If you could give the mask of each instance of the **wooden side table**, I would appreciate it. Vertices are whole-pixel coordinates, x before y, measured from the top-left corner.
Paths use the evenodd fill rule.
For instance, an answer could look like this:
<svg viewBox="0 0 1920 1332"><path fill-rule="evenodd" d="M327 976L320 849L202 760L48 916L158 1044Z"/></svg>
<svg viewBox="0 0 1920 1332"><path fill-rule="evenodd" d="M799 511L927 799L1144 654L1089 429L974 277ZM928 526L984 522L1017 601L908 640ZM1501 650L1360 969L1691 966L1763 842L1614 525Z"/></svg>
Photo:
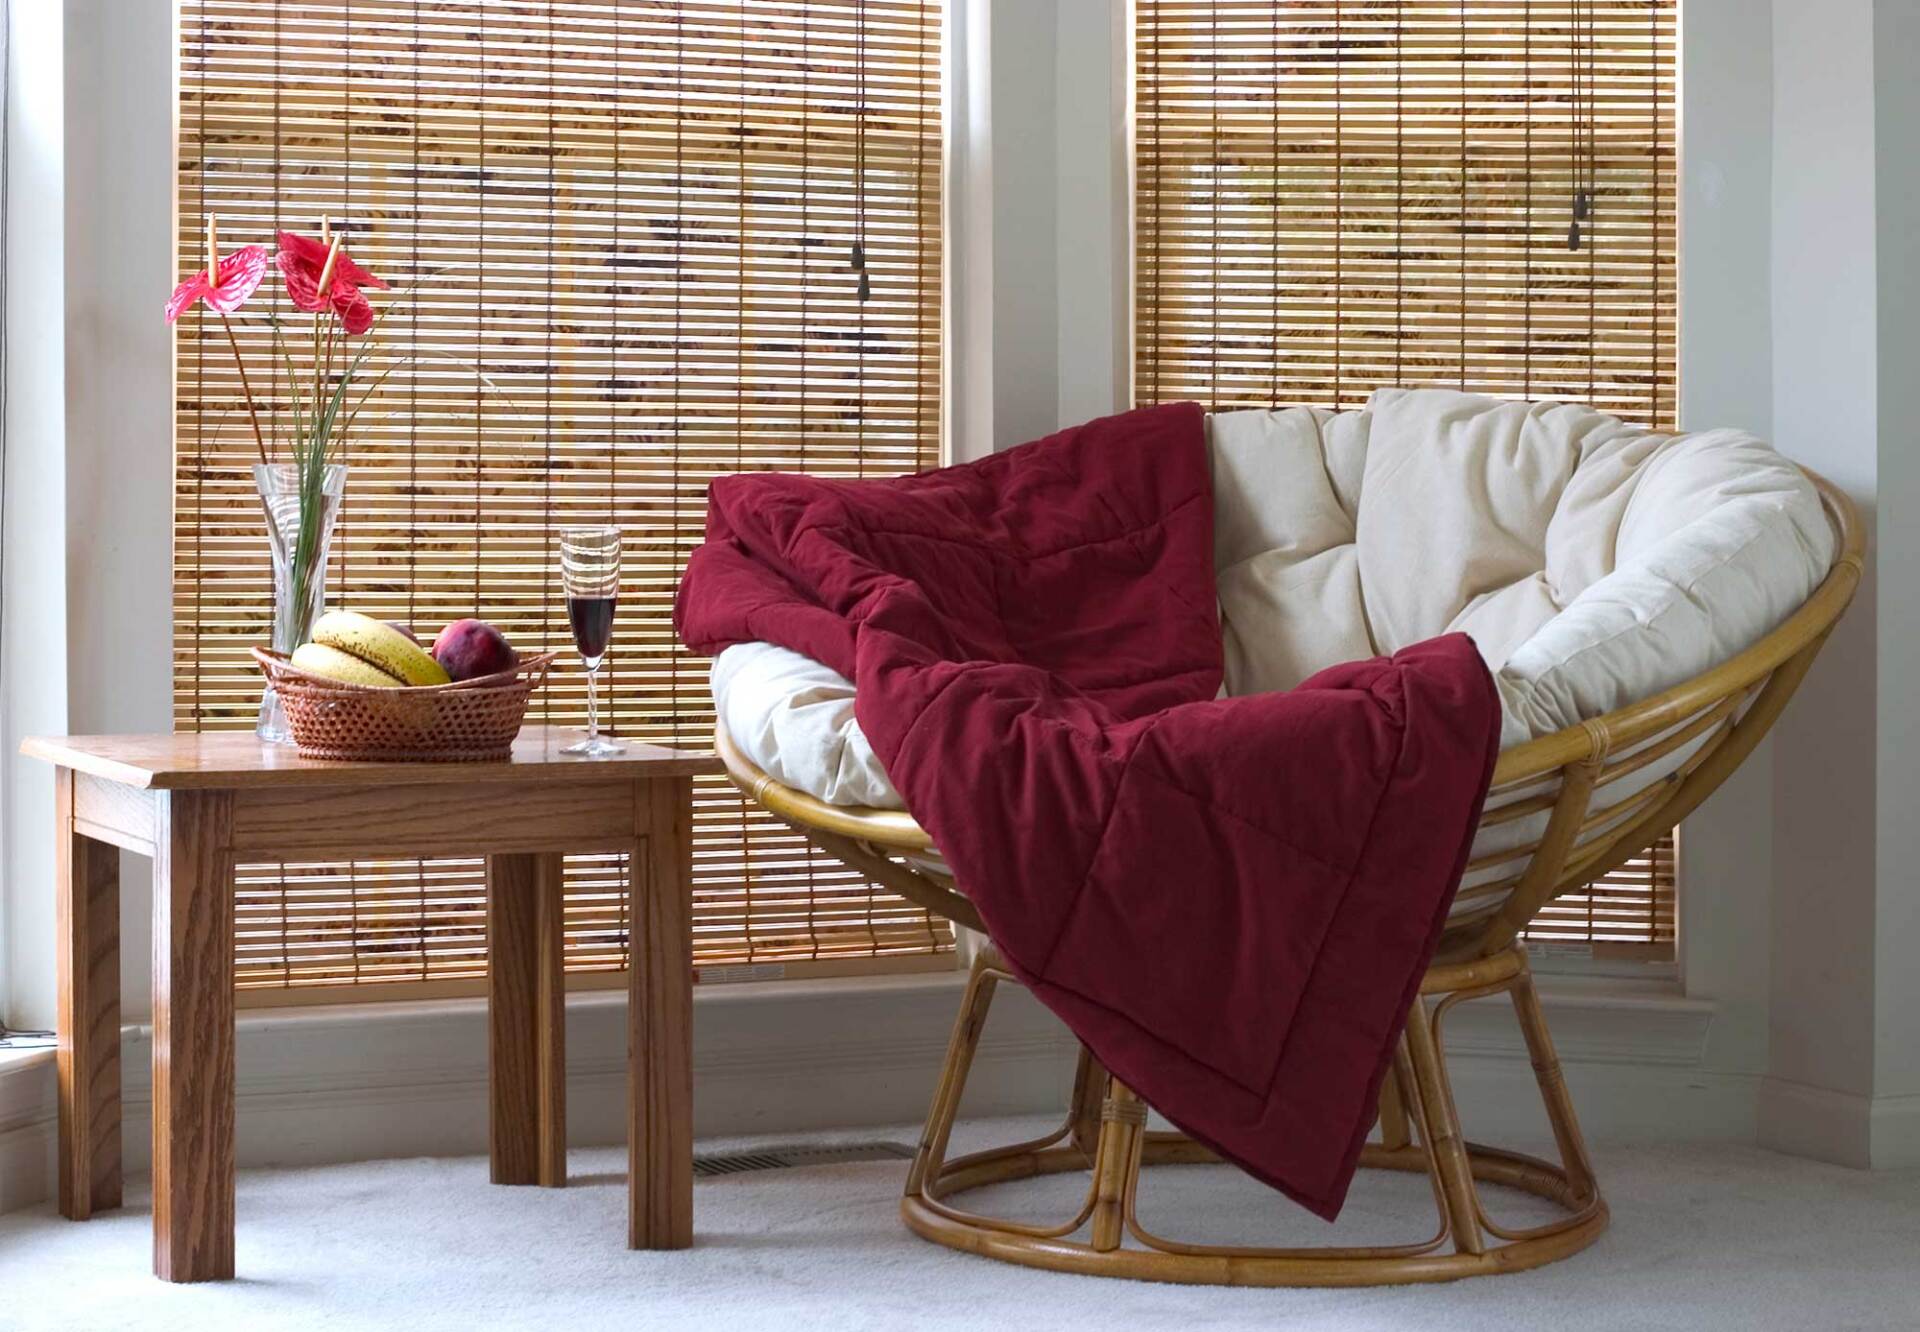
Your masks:
<svg viewBox="0 0 1920 1332"><path fill-rule="evenodd" d="M486 855L488 880L490 1155L494 1183L562 1185L565 1173L562 855L571 852L628 852L633 893L629 1025L629 1247L685 1248L692 1238L690 843L691 777L721 770L713 756L631 743L625 756L585 761L559 753L575 733L528 725L507 762L474 764L351 763L310 760L242 734L34 738L22 750L57 765L59 1208L75 1221L121 1204L118 849L153 857L153 1117L154 1273L167 1281L217 1280L234 1276L234 1123L233 868L236 860Z"/></svg>

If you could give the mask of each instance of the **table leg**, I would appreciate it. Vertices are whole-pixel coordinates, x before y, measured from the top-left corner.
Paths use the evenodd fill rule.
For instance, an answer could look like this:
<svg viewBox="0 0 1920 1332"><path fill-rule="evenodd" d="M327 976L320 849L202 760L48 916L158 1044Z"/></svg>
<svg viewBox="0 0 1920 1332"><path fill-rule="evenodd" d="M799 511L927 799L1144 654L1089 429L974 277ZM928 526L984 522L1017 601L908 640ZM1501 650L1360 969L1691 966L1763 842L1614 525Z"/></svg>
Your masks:
<svg viewBox="0 0 1920 1332"><path fill-rule="evenodd" d="M689 889L691 780L686 777L636 783L637 822L649 830L632 857L629 1007L629 1248L681 1249L692 1244L692 1100L691 1051L692 981Z"/></svg>
<svg viewBox="0 0 1920 1332"><path fill-rule="evenodd" d="M234 1067L232 794L219 791L161 792L156 800L153 955L153 1117L154 1271L162 1280L186 1282L228 1279L234 1275Z"/></svg>
<svg viewBox="0 0 1920 1332"><path fill-rule="evenodd" d="M120 1207L122 1200L118 849L79 834L73 826L74 773L64 767L56 771L56 882L58 1009L58 1198L60 1214L72 1220L85 1220L95 1212Z"/></svg>
<svg viewBox="0 0 1920 1332"><path fill-rule="evenodd" d="M564 1187L566 1176L565 1057L563 949L563 858L552 853L489 856L488 881L490 1172L493 1183Z"/></svg>

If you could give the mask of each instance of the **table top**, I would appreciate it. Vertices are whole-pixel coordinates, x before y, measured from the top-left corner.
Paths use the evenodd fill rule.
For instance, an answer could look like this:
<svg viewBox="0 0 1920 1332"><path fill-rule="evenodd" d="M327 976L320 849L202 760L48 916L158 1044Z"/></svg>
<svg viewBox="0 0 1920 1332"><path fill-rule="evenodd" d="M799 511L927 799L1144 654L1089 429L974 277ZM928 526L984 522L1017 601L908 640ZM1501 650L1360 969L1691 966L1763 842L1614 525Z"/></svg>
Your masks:
<svg viewBox="0 0 1920 1332"><path fill-rule="evenodd" d="M321 760L301 757L293 747L263 744L250 732L232 732L27 738L21 745L23 754L131 787L158 789L240 789L380 785L423 785L478 782L558 784L722 773L721 761L708 750L680 750L629 741L623 755L589 759L560 752L582 736L577 728L528 724L516 740L509 760L455 763Z"/></svg>

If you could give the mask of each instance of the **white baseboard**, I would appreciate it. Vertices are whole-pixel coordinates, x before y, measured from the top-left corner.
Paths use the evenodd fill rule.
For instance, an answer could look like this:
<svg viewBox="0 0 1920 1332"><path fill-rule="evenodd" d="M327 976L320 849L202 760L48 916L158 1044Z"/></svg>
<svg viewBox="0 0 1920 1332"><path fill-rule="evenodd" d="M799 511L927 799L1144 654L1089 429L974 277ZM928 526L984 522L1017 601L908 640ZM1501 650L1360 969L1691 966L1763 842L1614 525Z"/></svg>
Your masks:
<svg viewBox="0 0 1920 1332"><path fill-rule="evenodd" d="M251 1166L483 1152L486 1145L486 1032L484 1007L475 1000L258 1010L242 1015L237 1039L238 1161ZM909 1124L924 1115L959 998L958 975L728 985L697 991L695 1009L695 1131L702 1136L788 1133L819 1128ZM1549 1023L1589 1135L1607 1140L1753 1137L1754 1079L1710 1072L1701 1063L1713 1005L1662 988L1554 978L1542 984ZM973 1116L1058 1110L1070 1089L1076 1044L1022 988L1002 985L982 1041L963 1112ZM1463 1118L1475 1137L1538 1136L1543 1128L1528 1061L1506 1003L1486 1001L1460 1005L1447 1017L1446 1040ZM571 995L568 1008L569 1137L579 1145L616 1143L624 1131L624 998L616 992ZM52 1180L53 1070L49 1058L0 1077L0 1210L46 1198ZM150 1109L149 1032L129 1028L124 1049L126 1159L130 1172L147 1168Z"/></svg>
<svg viewBox="0 0 1920 1332"><path fill-rule="evenodd" d="M288 1165L399 1156L470 1154L486 1150L486 1023L484 1006L475 1000L263 1011L242 1016L237 1046L237 1153L244 1165ZM738 984L699 989L694 1003L695 1129L702 1136L761 1134L849 1125L910 1122L923 1115L958 1000L958 976L923 976ZM615 1144L624 1138L626 1005L620 992L589 992L568 997L568 1138L581 1145ZM996 1007L979 1057L980 1101L986 1113L1018 1112L1042 1095L1063 1090L1071 1076L1072 1040L1024 994ZM147 1035L145 1030L127 1040L125 1107L129 1167L145 1167L151 1098Z"/></svg>
<svg viewBox="0 0 1920 1332"><path fill-rule="evenodd" d="M1920 1167L1920 1094L1876 1097L1872 1111L1872 1167L1876 1169L1902 1169Z"/></svg>
<svg viewBox="0 0 1920 1332"><path fill-rule="evenodd" d="M1761 1081L1758 1100L1758 1142L1769 1149L1863 1169L1871 1164L1871 1120L1872 1098L1769 1076Z"/></svg>
<svg viewBox="0 0 1920 1332"><path fill-rule="evenodd" d="M1770 1077L1763 1081L1759 1097L1759 1142L1772 1149L1857 1168L1887 1169L1920 1166L1920 1095L1874 1097Z"/></svg>
<svg viewBox="0 0 1920 1332"><path fill-rule="evenodd" d="M1673 984L1547 975L1539 983L1550 1032L1586 1137L1603 1142L1752 1141L1755 1131L1755 1076L1710 1068L1705 1062L1708 1032L1716 1009L1711 1001L1684 997ZM1445 1047L1463 1126L1469 1137L1492 1143L1545 1136L1549 1132L1527 1053L1508 1002L1496 998L1459 1005L1446 1017Z"/></svg>
<svg viewBox="0 0 1920 1332"><path fill-rule="evenodd" d="M37 1203L49 1196L54 1178L54 1148L56 1137L54 1059L52 1050L25 1052L0 1050L0 1213Z"/></svg>

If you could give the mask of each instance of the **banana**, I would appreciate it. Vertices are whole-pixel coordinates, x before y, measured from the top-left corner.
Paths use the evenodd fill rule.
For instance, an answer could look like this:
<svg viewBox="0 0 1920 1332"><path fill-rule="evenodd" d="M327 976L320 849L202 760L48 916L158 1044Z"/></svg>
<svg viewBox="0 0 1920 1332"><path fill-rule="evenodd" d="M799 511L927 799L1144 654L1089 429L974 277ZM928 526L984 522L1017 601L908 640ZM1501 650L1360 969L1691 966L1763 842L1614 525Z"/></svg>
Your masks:
<svg viewBox="0 0 1920 1332"><path fill-rule="evenodd" d="M291 663L299 669L343 683L362 687L397 688L405 687L406 682L379 669L358 657L325 644L310 642L298 648L291 656Z"/></svg>
<svg viewBox="0 0 1920 1332"><path fill-rule="evenodd" d="M333 611L322 616L313 627L312 642L356 658L390 679L378 683L421 686L442 685L451 682L448 673L433 656L394 627L364 615L348 611Z"/></svg>

